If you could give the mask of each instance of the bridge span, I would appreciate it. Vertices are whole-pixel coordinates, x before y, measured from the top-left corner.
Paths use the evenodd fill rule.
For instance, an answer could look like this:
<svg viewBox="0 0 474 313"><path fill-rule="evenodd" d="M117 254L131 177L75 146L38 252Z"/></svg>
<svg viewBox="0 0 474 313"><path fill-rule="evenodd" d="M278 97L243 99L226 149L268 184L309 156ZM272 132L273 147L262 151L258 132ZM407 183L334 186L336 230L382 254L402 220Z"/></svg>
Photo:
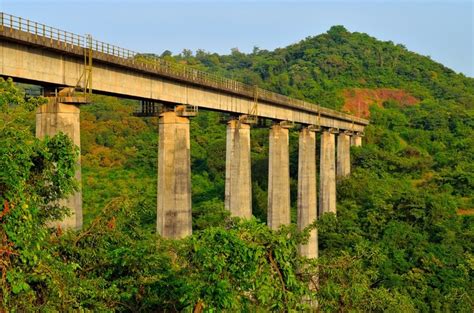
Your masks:
<svg viewBox="0 0 474 313"><path fill-rule="evenodd" d="M191 185L189 119L200 108L229 113L233 116L228 122L227 137L225 205L232 215L247 218L252 215L251 198L250 126L258 117L273 120L270 131L268 225L275 229L290 222L288 129L296 123L301 125L299 145L298 198L298 226L303 228L317 218L316 155L316 132L320 132L319 201L319 213L336 212L336 176L347 176L350 172L350 145L361 145L361 139L367 120L282 95L161 59L154 58L93 39L89 36L78 35L0 12L0 77L11 77L15 80L44 86L49 96L49 103L37 109L36 134L41 137L63 131L80 147L80 104L87 104L87 93L96 93L160 103L165 107L159 115L157 230L163 237L180 238L191 234ZM81 228L82 224L82 193L78 192L66 201L73 214L60 223L65 227ZM313 232L310 243L299 250L308 257L317 257L317 234ZM80 181L80 168L76 176ZM78 90L85 91L82 97Z"/></svg>

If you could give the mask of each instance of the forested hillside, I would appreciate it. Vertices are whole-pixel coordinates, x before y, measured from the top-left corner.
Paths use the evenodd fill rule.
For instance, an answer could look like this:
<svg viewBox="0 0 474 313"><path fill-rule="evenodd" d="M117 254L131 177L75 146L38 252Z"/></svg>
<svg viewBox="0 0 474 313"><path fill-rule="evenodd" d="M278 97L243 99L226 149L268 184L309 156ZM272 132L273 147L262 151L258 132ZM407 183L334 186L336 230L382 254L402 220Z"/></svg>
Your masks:
<svg viewBox="0 0 474 313"><path fill-rule="evenodd" d="M424 56L408 51L401 45L379 41L365 34L348 32L341 26L334 26L326 33L274 51L256 49L248 55L233 49L230 55L185 51L177 56L165 51L161 57L325 106L360 114L370 110L371 125L367 129L363 147L352 149L353 175L338 183L338 216L326 215L318 221L320 257L316 262L297 258L295 247L304 237L291 226L274 233L265 228L267 199L268 129L252 129L253 210L256 220L241 222L230 218L224 209L225 127L218 113L202 112L191 121L193 205L193 237L176 242L160 239L154 234L156 197L157 118L141 119L130 115L139 103L96 95L92 105L81 108L81 137L85 229L77 233L46 230L45 220L61 213L60 208L48 208L48 201L70 191L71 147L66 138L59 137L46 143L33 139L34 119L32 110L39 100L24 101L20 91L7 82L0 84L2 116L0 127L0 199L3 204L0 212L1 298L4 307L20 310L82 308L95 310L144 311L290 311L307 309L309 299L317 300L321 311L473 312L474 226L472 213L474 205L474 79L458 74ZM290 163L292 198L292 220L296 221L297 129L290 132ZM316 291L308 290L308 284L317 266L319 270L319 285ZM57 170L53 165L58 155L65 155L65 164ZM155 56L147 54L146 59L152 63ZM44 184L56 187L41 191Z"/></svg>

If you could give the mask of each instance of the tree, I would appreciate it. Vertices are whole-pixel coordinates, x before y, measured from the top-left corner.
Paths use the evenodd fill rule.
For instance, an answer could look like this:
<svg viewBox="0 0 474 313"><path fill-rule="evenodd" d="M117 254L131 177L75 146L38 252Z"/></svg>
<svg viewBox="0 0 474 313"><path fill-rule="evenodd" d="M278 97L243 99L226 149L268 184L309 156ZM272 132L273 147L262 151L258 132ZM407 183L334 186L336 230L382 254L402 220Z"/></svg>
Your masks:
<svg viewBox="0 0 474 313"><path fill-rule="evenodd" d="M62 133L44 140L36 139L25 124L26 118L39 104L44 103L44 99L38 98L25 99L24 93L14 86L12 81L0 79L0 225L0 253L1 257L0 268L2 273L0 281L0 299L2 307L24 310L31 310L44 303L46 307L61 307L66 295L61 292L61 284L65 278L58 275L57 269L72 268L72 265L63 265L59 260L51 258L48 243L49 232L46 226L46 222L63 217L66 211L56 202L72 192L76 186L74 179L75 167L78 151L68 137ZM50 298L54 299L51 303L47 303Z"/></svg>

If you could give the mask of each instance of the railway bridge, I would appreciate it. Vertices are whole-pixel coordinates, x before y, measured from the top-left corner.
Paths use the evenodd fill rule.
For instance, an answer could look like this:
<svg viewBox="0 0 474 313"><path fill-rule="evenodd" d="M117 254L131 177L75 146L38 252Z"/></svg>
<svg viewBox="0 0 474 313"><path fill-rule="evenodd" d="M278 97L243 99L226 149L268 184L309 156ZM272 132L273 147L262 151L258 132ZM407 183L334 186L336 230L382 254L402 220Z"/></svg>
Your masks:
<svg viewBox="0 0 474 313"><path fill-rule="evenodd" d="M252 216L250 138L251 126L259 119L272 120L269 135L268 210L268 226L274 229L290 222L289 131L295 124L299 125L298 191L297 195L298 227L302 229L314 221L319 213L336 212L336 177L350 175L350 145L360 146L367 120L282 95L158 58L154 58L93 39L89 36L82 36L0 12L0 77L12 77L15 81L42 85L49 102L38 108L36 116L36 134L39 138L62 131L70 136L75 144L80 147L80 106L88 103L88 96L92 93L142 100L142 116L159 116L159 135L157 201L157 232L166 238L182 238L192 233L191 204L190 131L189 119L196 114L198 108L228 113L231 117L227 122L225 206L233 216L247 218ZM65 201L72 214L58 223L63 227L82 228L82 192L78 191ZM309 243L300 247L300 253L308 257L317 257L317 232L313 231ZM316 162L317 137L319 143L320 163L318 168ZM76 177L81 182L80 165ZM316 185L319 167L319 189Z"/></svg>

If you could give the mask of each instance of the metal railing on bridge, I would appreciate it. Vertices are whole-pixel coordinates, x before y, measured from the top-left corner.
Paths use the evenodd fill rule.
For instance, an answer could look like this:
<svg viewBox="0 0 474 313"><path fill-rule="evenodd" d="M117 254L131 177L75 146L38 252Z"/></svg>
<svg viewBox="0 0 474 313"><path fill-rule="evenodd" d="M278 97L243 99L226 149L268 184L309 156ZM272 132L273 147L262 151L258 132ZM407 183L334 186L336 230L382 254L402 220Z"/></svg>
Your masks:
<svg viewBox="0 0 474 313"><path fill-rule="evenodd" d="M319 113L320 109L319 105L292 98L260 88L210 73L198 70L185 65L168 61L157 57L153 57L93 39L89 37L76 34L39 23L28 20L23 18L0 12L0 32L16 30L22 31L36 36L59 42L65 45L70 45L91 50L119 58L123 61L130 61L134 64L141 65L158 73L162 73L174 77L188 81L204 85L245 95L254 98L265 100L282 104L287 106L314 112Z"/></svg>

